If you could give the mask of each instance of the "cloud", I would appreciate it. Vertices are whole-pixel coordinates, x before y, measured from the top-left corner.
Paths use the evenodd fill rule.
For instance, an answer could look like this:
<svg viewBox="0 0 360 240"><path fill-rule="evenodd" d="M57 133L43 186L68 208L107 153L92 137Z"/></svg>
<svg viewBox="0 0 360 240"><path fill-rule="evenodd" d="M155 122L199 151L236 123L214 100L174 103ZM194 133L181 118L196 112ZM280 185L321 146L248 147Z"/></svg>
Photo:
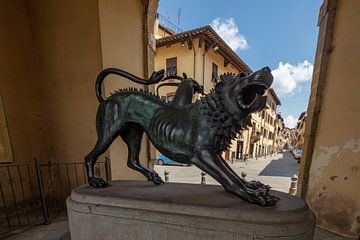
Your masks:
<svg viewBox="0 0 360 240"><path fill-rule="evenodd" d="M277 68L271 71L274 77L273 89L275 89L276 93L280 96L286 96L293 95L297 91L301 91L300 83L305 82L311 80L313 69L313 64L305 60L303 63L299 63L295 66L289 63L280 62Z"/></svg>
<svg viewBox="0 0 360 240"><path fill-rule="evenodd" d="M292 128L296 127L297 122L297 118L293 117L292 115L288 115L284 120L285 127Z"/></svg>
<svg viewBox="0 0 360 240"><path fill-rule="evenodd" d="M239 30L233 18L217 18L212 21L211 26L220 36L234 51L247 49L249 47L246 39L243 35L239 33Z"/></svg>

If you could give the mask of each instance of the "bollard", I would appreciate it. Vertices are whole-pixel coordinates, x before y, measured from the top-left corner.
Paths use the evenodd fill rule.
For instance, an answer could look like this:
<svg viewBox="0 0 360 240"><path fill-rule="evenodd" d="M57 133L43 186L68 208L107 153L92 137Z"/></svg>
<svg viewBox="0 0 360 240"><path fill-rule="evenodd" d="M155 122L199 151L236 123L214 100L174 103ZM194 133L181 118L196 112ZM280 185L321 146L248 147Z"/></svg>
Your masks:
<svg viewBox="0 0 360 240"><path fill-rule="evenodd" d="M241 176L245 181L245 177L248 175L244 172L241 172Z"/></svg>
<svg viewBox="0 0 360 240"><path fill-rule="evenodd" d="M201 184L206 184L206 173L205 172L201 172Z"/></svg>
<svg viewBox="0 0 360 240"><path fill-rule="evenodd" d="M291 183L289 191L289 194L294 195L296 194L297 190L297 185L298 177L296 174L292 176L291 179Z"/></svg>
<svg viewBox="0 0 360 240"><path fill-rule="evenodd" d="M164 173L165 178L165 182L169 182L169 171L165 170Z"/></svg>

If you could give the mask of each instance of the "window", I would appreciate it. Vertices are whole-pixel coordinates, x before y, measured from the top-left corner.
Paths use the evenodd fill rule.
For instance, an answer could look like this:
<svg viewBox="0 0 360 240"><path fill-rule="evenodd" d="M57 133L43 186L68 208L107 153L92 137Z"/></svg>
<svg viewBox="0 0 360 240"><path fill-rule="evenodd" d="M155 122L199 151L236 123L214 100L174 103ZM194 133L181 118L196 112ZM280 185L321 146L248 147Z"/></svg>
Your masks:
<svg viewBox="0 0 360 240"><path fill-rule="evenodd" d="M217 82L219 81L218 72L218 66L214 63L212 63L212 81Z"/></svg>
<svg viewBox="0 0 360 240"><path fill-rule="evenodd" d="M175 56L174 58L170 58L166 59L166 75L169 76L173 76L177 75L177 59Z"/></svg>

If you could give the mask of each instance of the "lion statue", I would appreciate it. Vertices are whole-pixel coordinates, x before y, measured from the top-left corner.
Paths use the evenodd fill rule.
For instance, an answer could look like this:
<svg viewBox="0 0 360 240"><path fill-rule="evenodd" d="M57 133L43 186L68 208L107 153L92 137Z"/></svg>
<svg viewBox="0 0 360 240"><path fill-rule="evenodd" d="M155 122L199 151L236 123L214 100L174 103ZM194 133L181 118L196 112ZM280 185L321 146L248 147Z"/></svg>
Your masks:
<svg viewBox="0 0 360 240"><path fill-rule="evenodd" d="M202 89L196 81L185 76L175 94L175 102L166 103L156 96L146 91L133 88L120 90L105 99L101 95L103 81L108 74L116 74L138 83L147 85L157 83L164 79L164 71L154 72L148 80L141 79L127 72L112 68L103 70L99 75L96 82L96 94L100 103L96 118L96 126L98 139L94 148L85 158L89 185L95 187L107 187L107 182L94 175L94 166L99 156L106 151L115 138L120 136L128 146L128 167L140 172L149 180L159 185L164 182L154 170L144 167L139 160L139 156L142 138L145 132L155 147L165 156L177 162L184 164L193 164L211 176L221 184L225 190L238 196L244 200L262 206L273 206L279 199L269 193L270 187L257 181L246 181L235 173L222 157L222 152L228 149L230 142L240 130L248 127L250 114L261 110L265 107L266 99L264 95L271 85L273 80L270 68L266 67L250 74L241 73L237 75L229 74L220 75L220 80L211 92L192 103L192 96L195 91Z"/></svg>

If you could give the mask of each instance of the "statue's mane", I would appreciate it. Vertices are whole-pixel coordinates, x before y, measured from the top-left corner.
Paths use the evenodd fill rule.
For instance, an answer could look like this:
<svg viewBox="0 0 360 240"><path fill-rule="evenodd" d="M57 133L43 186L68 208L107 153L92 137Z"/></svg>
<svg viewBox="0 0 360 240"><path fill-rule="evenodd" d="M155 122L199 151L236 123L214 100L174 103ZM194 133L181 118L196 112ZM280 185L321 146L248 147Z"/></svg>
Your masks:
<svg viewBox="0 0 360 240"><path fill-rule="evenodd" d="M196 102L201 113L206 116L211 128L216 128L215 141L214 145L216 152L220 154L222 152L229 149L231 142L231 140L235 138L237 133L242 129L246 128L249 124L250 118L242 118L233 112L233 110L228 103L228 99L224 97L225 93L223 91L222 85L217 85L211 92Z"/></svg>

